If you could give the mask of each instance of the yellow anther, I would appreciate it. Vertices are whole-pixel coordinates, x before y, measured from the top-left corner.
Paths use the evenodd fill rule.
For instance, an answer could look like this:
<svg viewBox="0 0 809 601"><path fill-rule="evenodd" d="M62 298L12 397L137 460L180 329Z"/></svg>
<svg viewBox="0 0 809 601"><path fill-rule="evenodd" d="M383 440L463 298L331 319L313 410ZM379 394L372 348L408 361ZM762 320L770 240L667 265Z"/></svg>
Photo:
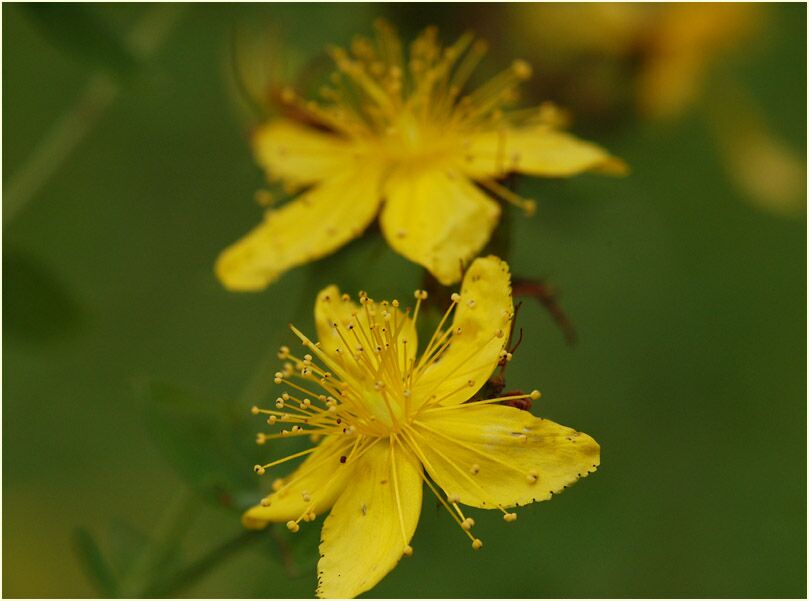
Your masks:
<svg viewBox="0 0 809 601"><path fill-rule="evenodd" d="M275 200L273 194L269 191L265 189L260 189L255 192L254 196L255 200L258 205L263 207L267 207L273 204Z"/></svg>
<svg viewBox="0 0 809 601"><path fill-rule="evenodd" d="M413 555L413 550L412 546L408 545L406 545L403 550L403 555L409 557Z"/></svg>
<svg viewBox="0 0 809 601"><path fill-rule="evenodd" d="M272 490L276 492L282 488L284 486L284 482L282 478L278 478L273 481L273 482L271 486Z"/></svg>
<svg viewBox="0 0 809 601"><path fill-rule="evenodd" d="M284 345L279 348L278 357L279 359L283 360L288 358L289 356L290 350L288 346Z"/></svg>
<svg viewBox="0 0 809 601"><path fill-rule="evenodd" d="M541 397L541 393L537 390L533 390L529 395L532 400L537 400Z"/></svg>
<svg viewBox="0 0 809 601"><path fill-rule="evenodd" d="M462 329L460 326L455 329L454 333L456 336L461 334L462 333Z"/></svg>
<svg viewBox="0 0 809 601"><path fill-rule="evenodd" d="M416 290L414 293L415 298L419 300L424 300L428 298L428 295L427 291L423 290Z"/></svg>
<svg viewBox="0 0 809 601"><path fill-rule="evenodd" d="M495 336L498 338L502 338L504 335L504 333L502 329L498 329L495 333Z"/></svg>
<svg viewBox="0 0 809 601"><path fill-rule="evenodd" d="M461 523L462 528L467 531L471 530L471 529L475 524L475 522L473 518L469 517L466 517Z"/></svg>
<svg viewBox="0 0 809 601"><path fill-rule="evenodd" d="M504 521L511 523L517 520L517 514L515 513L505 513L503 516Z"/></svg>
<svg viewBox="0 0 809 601"><path fill-rule="evenodd" d="M538 480L538 475L536 471L530 471L526 478L528 484L535 484Z"/></svg>
<svg viewBox="0 0 809 601"><path fill-rule="evenodd" d="M260 504L263 507L269 507L271 504L271 499L267 497L261 499Z"/></svg>
<svg viewBox="0 0 809 601"><path fill-rule="evenodd" d="M392 302L391 300L391 304L394 308L398 308L400 305L399 301L395 299Z"/></svg>
<svg viewBox="0 0 809 601"><path fill-rule="evenodd" d="M263 433L257 433L256 438L256 443L260 445L264 444L266 441L266 435Z"/></svg>
<svg viewBox="0 0 809 601"><path fill-rule="evenodd" d="M279 397L276 401L275 404L276 408L280 409L284 407L284 401L283 399Z"/></svg>
<svg viewBox="0 0 809 601"><path fill-rule="evenodd" d="M476 538L472 542L472 548L475 550L480 550L483 546L483 544L481 540Z"/></svg>
<svg viewBox="0 0 809 601"><path fill-rule="evenodd" d="M512 62L512 70L514 74L518 79L522 80L526 80L530 78L533 70L530 64L524 60L519 59Z"/></svg>
<svg viewBox="0 0 809 601"><path fill-rule="evenodd" d="M289 104L293 102L296 98L296 94L292 88L288 87L284 87L281 91L280 95L282 102Z"/></svg>
<svg viewBox="0 0 809 601"><path fill-rule="evenodd" d="M277 384L281 384L283 380L283 374L280 372L276 372L274 376L274 383Z"/></svg>
<svg viewBox="0 0 809 601"><path fill-rule="evenodd" d="M449 495L447 496L447 500L451 503L459 503L461 498L457 495L452 494L454 495Z"/></svg>
<svg viewBox="0 0 809 601"><path fill-rule="evenodd" d="M476 305L476 301L473 299L469 299L467 302L467 306L471 308L474 308Z"/></svg>
<svg viewBox="0 0 809 601"><path fill-rule="evenodd" d="M251 412L253 415L257 415L260 411L258 407L254 405L254 406L251 407Z"/></svg>
<svg viewBox="0 0 809 601"><path fill-rule="evenodd" d="M260 475L264 475L266 471L264 467L260 465L255 465L253 469L256 474Z"/></svg>
<svg viewBox="0 0 809 601"><path fill-rule="evenodd" d="M471 474L476 475L480 472L480 466L477 464L473 464L470 468L470 472Z"/></svg>
<svg viewBox="0 0 809 601"><path fill-rule="evenodd" d="M311 501L311 497L309 493L306 491L302 491L301 496L302 496L302 500L306 503L308 503Z"/></svg>
<svg viewBox="0 0 809 601"><path fill-rule="evenodd" d="M300 526L299 525L296 521L291 520L286 523L286 525L287 529L291 532L296 533L300 530Z"/></svg>
<svg viewBox="0 0 809 601"><path fill-rule="evenodd" d="M313 359L312 355L308 354L307 354L305 355L304 356L304 362L311 363Z"/></svg>
<svg viewBox="0 0 809 601"><path fill-rule="evenodd" d="M526 216L533 216L536 212L536 202L530 199L523 202L523 210Z"/></svg>
<svg viewBox="0 0 809 601"><path fill-rule="evenodd" d="M270 425L275 425L277 422L277 416L273 415L272 415L268 417L267 422Z"/></svg>
<svg viewBox="0 0 809 601"><path fill-rule="evenodd" d="M282 392L281 398L285 401L289 401L291 397L290 396L288 393L284 392L283 394Z"/></svg>
<svg viewBox="0 0 809 601"><path fill-rule="evenodd" d="M459 303L461 299L461 298L460 294L456 293L452 293L450 299L451 297L451 301L455 303Z"/></svg>

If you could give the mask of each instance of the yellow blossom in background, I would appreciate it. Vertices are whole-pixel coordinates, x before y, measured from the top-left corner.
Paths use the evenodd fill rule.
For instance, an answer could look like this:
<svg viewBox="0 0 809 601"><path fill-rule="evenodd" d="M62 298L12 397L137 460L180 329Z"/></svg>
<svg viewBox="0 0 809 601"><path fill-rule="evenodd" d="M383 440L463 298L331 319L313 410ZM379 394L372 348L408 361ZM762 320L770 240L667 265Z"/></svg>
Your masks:
<svg viewBox="0 0 809 601"><path fill-rule="evenodd" d="M614 67L612 85L629 91L639 112L644 116L661 119L677 117L701 100L710 70L751 38L764 14L760 6L753 3L606 3L533 3L515 4L510 9L511 19L506 26L513 26L521 35L515 37L515 46L541 65L543 74L576 78L597 77L595 72L581 72L583 63L594 70L593 60L598 65L611 62ZM581 93L582 85L566 86L574 93ZM573 99L585 107L590 99Z"/></svg>
<svg viewBox="0 0 809 601"><path fill-rule="evenodd" d="M643 119L671 122L695 109L705 112L729 179L747 201L760 208L785 216L803 215L806 203L806 154L788 143L768 125L767 116L757 105L750 90L720 68L734 56L748 54L765 36L769 15L767 7L756 3L684 3L540 3L511 5L507 27L514 27L521 35L513 36L516 51L523 51L538 64L545 79L541 84L569 91L563 99L579 113L593 113L600 119L624 118L630 110Z"/></svg>
<svg viewBox="0 0 809 601"><path fill-rule="evenodd" d="M260 290L291 268L329 254L361 234L379 212L382 233L395 251L428 269L444 285L459 281L462 267L482 249L499 220L501 209L498 199L516 204L530 214L534 204L503 187L497 180L512 172L548 177L567 177L589 170L622 174L626 166L601 148L560 131L558 112L548 105L517 111L505 110L516 101L517 86L532 75L528 63L516 60L509 68L469 93L464 91L487 46L469 33L445 49L438 43L436 28L429 28L411 44L408 53L389 25L379 22L374 41L358 36L348 51L334 47L330 52L337 68L321 91L322 101L305 100L289 88L282 93L283 100L300 119L275 119L259 127L253 137L254 154L270 180L283 183L288 190L302 190L299 196L279 209L269 208L261 224L221 254L214 269L224 285L231 290Z"/></svg>
<svg viewBox="0 0 809 601"><path fill-rule="evenodd" d="M299 359L283 346L278 357L286 362L274 380L289 387L269 409L253 408L254 413L266 415L268 423L284 428L280 433L258 434L258 442L301 436L319 439L318 445L254 469L264 475L281 463L306 455L306 460L289 477L274 480L273 492L242 516L247 528L263 528L270 522L284 522L293 533L322 513L331 510L322 527L317 593L321 597L353 597L375 586L402 558L415 552L410 543L420 515L424 482L447 510L476 551L484 543L472 533L475 521L464 513L462 505L500 511L506 523L517 520L513 508L549 498L597 468L600 447L590 436L499 402L540 397L537 391L487 399L475 397L499 364L512 358L506 347L514 313L508 265L494 256L475 260L464 277L460 294L452 294L452 303L422 353L417 352L416 323L426 292L417 291L414 312L403 311L397 300L377 302L360 292L359 306L332 285L319 293L315 308L318 343L292 328L308 352Z"/></svg>
<svg viewBox="0 0 809 601"><path fill-rule="evenodd" d="M706 88L706 80L712 66L726 55L740 48L742 43L750 38L761 15L761 9L754 3L685 3L660 4L654 23L653 34L642 41L646 46L646 58L637 83L637 99L639 108L643 113L655 118L670 118L678 116L699 101Z"/></svg>

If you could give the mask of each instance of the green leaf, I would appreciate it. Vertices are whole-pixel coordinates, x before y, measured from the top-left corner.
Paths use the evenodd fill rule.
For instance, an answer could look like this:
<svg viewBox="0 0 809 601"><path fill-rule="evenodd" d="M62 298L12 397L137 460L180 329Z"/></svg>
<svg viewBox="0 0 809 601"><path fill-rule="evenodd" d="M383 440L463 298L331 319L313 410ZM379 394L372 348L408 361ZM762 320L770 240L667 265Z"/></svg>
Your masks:
<svg viewBox="0 0 809 601"><path fill-rule="evenodd" d="M240 511L257 498L259 484L251 469L260 458L255 443L255 417L245 408L237 410L232 402L208 397L204 394L164 383L151 381L141 387L147 427L158 447L194 490L213 503Z"/></svg>
<svg viewBox="0 0 809 601"><path fill-rule="evenodd" d="M127 522L121 519L114 519L110 525L108 534L109 542L109 559L111 567L119 577L124 577L130 572L134 564L147 549L151 543L149 536L137 529Z"/></svg>
<svg viewBox="0 0 809 601"><path fill-rule="evenodd" d="M77 59L96 67L104 69L118 76L129 76L137 66L137 61L120 37L92 11L91 5L52 3L28 3L20 5L43 35L52 43Z"/></svg>
<svg viewBox="0 0 809 601"><path fill-rule="evenodd" d="M304 524L298 533L291 533L284 524L278 524L272 525L275 529L274 544L271 550L275 558L281 562L288 576L293 577L310 577L315 570L320 557L318 548L320 543L323 518L312 523Z"/></svg>
<svg viewBox="0 0 809 601"><path fill-rule="evenodd" d="M52 270L31 255L16 249L6 247L3 254L3 281L6 291L3 301L3 320L6 325L6 332L15 338L39 343L46 342L73 332L80 321L81 313L78 303Z"/></svg>
<svg viewBox="0 0 809 601"><path fill-rule="evenodd" d="M109 565L103 556L99 547L92 534L84 528L78 528L73 535L74 547L80 561L88 576L93 582L103 596L112 597L117 595L118 586L117 581Z"/></svg>

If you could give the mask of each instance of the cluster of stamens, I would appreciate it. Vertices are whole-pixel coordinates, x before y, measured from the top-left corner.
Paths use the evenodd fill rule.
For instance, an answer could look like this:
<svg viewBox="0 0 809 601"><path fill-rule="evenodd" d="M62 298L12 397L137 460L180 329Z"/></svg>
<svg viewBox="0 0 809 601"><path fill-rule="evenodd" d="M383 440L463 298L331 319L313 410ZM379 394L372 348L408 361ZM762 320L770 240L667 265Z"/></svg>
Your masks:
<svg viewBox="0 0 809 601"><path fill-rule="evenodd" d="M474 179L494 195L532 214L536 206L534 201L521 197L497 182L499 177L519 168L521 158L518 152L508 150L507 138L513 126L528 123L558 123L558 112L548 104L521 110L507 110L518 98L518 86L533 74L527 61L515 60L512 65L470 92L464 92L487 49L487 44L468 33L449 46L441 47L435 27L429 27L405 49L394 29L382 20L375 24L375 40L357 36L348 50L335 46L328 51L336 66L327 85L320 87L320 101L304 99L291 88L282 90L281 101L312 122L317 123L352 142L358 160L383 159L394 165L404 164L453 165L463 171L463 165L483 160L497 166L499 176ZM497 150L474 148L469 139L482 132L494 132L498 137ZM286 148L278 154L317 152L313 149Z"/></svg>
<svg viewBox="0 0 809 601"><path fill-rule="evenodd" d="M473 305L474 299L464 299L456 293L423 353L417 359L413 345L416 340L408 340L407 333L413 332L427 293L420 290L415 292L416 303L410 319L410 310L401 311L398 300L376 302L362 291L359 296L360 308L355 308L347 294L337 298L322 296L323 303L347 303L352 309L348 318L330 322L336 344L327 349L324 341L314 343L294 326L289 326L309 352L300 357L293 355L289 346L282 346L277 354L283 368L274 375L274 382L290 388L275 399L273 409L251 408L254 415L266 415L267 425L281 427L280 432L256 434L258 445L281 438L308 437L316 443L323 437L331 437L338 450L340 465L351 465L382 440L390 442L392 463L395 449L400 448L414 456L430 471L430 463L422 449L427 443L424 432L450 440L449 436L419 423L419 417L427 412L462 410L470 406L526 398L539 399L539 391L442 406L447 395L431 395L417 400L412 393L422 374L443 357L455 338L464 334L461 328L447 323L454 309L462 302ZM442 494L424 472L420 472L424 481L469 538L474 550L482 548L483 543L471 533L475 520L463 514L458 494ZM314 510L317 491L302 491L305 508L298 518L287 523L289 531L298 532L301 523L316 519ZM456 469L485 497L485 492L474 478L482 471L478 463L463 467L442 454L445 460ZM277 466L312 453L321 447L317 445L264 465L256 465L253 470L260 475ZM262 500L262 505L270 505L274 495L286 490L304 473L289 479L276 479L272 486L273 492ZM403 540L403 555L411 555L413 551L405 534L397 481L393 478ZM504 328L493 328L490 338L506 340ZM499 506L506 522L515 522L517 515ZM468 369L474 353L458 363L460 369ZM534 484L539 476L534 472L526 475L528 484ZM501 360L509 361L512 354L504 349L499 354ZM475 387L476 381L466 380L462 387ZM496 461L481 451L481 461ZM319 461L331 461L335 455L328 454ZM509 313L503 320L508 323L514 316ZM310 471L324 464L315 462ZM517 440L528 440L522 433ZM341 471L334 469L333 479Z"/></svg>

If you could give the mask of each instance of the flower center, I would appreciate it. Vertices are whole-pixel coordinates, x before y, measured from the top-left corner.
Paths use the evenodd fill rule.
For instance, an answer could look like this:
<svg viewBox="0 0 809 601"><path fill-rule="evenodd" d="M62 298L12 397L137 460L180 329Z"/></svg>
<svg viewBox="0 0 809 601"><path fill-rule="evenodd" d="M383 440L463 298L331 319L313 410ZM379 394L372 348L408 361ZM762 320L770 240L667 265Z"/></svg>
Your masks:
<svg viewBox="0 0 809 601"><path fill-rule="evenodd" d="M394 166L439 168L452 160L462 156L462 145L455 133L447 128L424 119L407 110L402 112L380 137L371 144L371 150Z"/></svg>

